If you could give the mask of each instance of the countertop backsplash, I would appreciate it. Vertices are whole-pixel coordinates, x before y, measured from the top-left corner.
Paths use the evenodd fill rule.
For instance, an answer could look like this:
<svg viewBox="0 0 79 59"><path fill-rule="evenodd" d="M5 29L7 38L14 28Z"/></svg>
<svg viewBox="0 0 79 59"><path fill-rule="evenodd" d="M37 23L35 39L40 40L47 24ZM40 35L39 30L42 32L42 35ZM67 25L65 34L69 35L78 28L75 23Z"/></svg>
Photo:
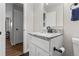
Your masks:
<svg viewBox="0 0 79 59"><path fill-rule="evenodd" d="M63 26L51 26L51 27L53 31L53 33L63 33ZM42 31L43 33L47 33L47 27L44 27Z"/></svg>
<svg viewBox="0 0 79 59"><path fill-rule="evenodd" d="M52 29L54 29L58 32L56 33L63 33L63 26L56 26L54 27L53 25Z"/></svg>

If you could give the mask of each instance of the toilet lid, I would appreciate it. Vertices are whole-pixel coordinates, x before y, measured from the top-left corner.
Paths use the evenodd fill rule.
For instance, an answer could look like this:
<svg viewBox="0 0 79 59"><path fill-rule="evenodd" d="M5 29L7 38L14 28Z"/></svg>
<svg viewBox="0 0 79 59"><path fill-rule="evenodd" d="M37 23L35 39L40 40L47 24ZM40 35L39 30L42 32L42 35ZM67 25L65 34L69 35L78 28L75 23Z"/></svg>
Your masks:
<svg viewBox="0 0 79 59"><path fill-rule="evenodd" d="M72 38L72 42L76 44L79 44L79 37L75 37L77 38Z"/></svg>

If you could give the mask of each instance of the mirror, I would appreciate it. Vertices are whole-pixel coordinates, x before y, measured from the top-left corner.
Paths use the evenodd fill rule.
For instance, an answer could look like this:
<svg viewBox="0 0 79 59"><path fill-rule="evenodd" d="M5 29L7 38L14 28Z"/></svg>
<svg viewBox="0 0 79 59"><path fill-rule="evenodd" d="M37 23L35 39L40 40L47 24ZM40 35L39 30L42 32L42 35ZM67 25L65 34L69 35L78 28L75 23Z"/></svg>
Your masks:
<svg viewBox="0 0 79 59"><path fill-rule="evenodd" d="M49 4L44 3L44 7L43 20L43 25L44 27L51 26L55 26L53 27L59 26L63 26L63 3L47 3Z"/></svg>

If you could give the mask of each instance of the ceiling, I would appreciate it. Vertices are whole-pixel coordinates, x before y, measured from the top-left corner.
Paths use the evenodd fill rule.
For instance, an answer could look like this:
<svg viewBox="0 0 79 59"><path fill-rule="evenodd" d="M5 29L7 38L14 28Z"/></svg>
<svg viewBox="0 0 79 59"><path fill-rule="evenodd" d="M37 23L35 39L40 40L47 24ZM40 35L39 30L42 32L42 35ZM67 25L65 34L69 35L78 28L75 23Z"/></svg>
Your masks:
<svg viewBox="0 0 79 59"><path fill-rule="evenodd" d="M47 3L49 4L45 6L49 7L54 7L60 5L62 3Z"/></svg>

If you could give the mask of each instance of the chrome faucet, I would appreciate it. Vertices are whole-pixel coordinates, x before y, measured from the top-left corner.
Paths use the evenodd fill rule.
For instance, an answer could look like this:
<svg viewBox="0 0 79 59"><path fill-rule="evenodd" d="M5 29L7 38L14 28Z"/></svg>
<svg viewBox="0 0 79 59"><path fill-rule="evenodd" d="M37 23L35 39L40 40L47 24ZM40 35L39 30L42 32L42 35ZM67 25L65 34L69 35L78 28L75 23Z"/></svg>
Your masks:
<svg viewBox="0 0 79 59"><path fill-rule="evenodd" d="M52 33L52 28L49 26L47 26L47 31L48 33Z"/></svg>

